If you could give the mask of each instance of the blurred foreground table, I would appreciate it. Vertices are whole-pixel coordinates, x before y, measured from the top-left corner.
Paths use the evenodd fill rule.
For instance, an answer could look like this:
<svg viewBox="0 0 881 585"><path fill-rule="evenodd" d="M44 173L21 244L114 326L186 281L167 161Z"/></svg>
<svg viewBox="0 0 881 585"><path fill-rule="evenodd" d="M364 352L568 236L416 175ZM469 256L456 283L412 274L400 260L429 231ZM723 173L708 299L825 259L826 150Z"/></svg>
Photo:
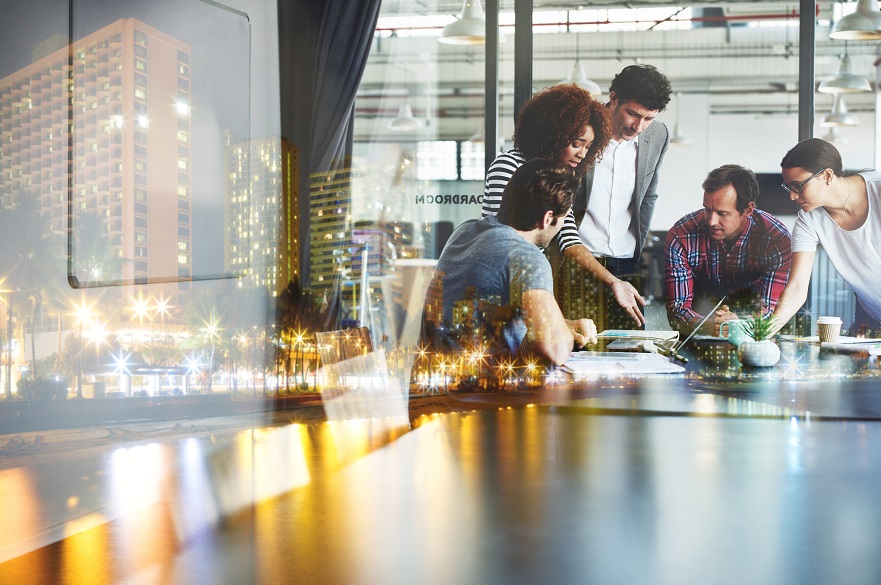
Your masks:
<svg viewBox="0 0 881 585"><path fill-rule="evenodd" d="M816 347L783 347L788 362L770 370L748 371L724 360L725 348L715 357L693 353L687 375L630 380L602 380L545 388L533 405L418 417L411 430L390 430L379 421L344 421L254 429L225 436L190 436L171 441L77 451L71 454L29 457L0 469L0 508L4 522L0 583L220 583L399 584L621 583L682 584L881 583L881 423L881 387L870 361L821 353Z"/></svg>

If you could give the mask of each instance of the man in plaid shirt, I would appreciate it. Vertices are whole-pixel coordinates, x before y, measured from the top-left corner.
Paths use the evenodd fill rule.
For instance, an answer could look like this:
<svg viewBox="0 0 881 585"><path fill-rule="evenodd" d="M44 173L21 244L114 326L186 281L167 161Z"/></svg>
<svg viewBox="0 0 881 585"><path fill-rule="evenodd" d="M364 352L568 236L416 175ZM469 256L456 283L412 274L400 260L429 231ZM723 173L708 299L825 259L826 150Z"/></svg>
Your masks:
<svg viewBox="0 0 881 585"><path fill-rule="evenodd" d="M757 312L768 315L772 312L787 282L791 263L791 237L786 227L774 216L757 209L755 202L759 193L758 181L752 171L737 165L723 165L709 173L702 186L704 190L703 209L684 216L668 231L665 244L665 289L668 319L672 328L688 334L704 316L699 311L711 310L725 294L730 299L702 329L701 333L717 335L722 322Z"/></svg>

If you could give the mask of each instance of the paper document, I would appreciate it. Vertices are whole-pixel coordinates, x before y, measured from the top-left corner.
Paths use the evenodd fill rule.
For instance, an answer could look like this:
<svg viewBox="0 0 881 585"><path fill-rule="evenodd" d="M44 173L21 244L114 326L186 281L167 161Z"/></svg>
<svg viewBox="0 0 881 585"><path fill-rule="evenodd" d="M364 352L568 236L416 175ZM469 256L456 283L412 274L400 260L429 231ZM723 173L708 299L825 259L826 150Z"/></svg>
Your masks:
<svg viewBox="0 0 881 585"><path fill-rule="evenodd" d="M869 338L861 337L839 336L838 340L833 345L870 345L874 344L881 345L881 338ZM779 338L784 341L816 343L820 343L819 337L817 336L800 337L789 335L780 335ZM825 342L821 344L824 347L831 344Z"/></svg>
<svg viewBox="0 0 881 585"><path fill-rule="evenodd" d="M622 330L613 329L609 330L605 330L598 334L598 337L603 338L642 339L643 340L677 340L679 336L679 332L670 330Z"/></svg>
<svg viewBox="0 0 881 585"><path fill-rule="evenodd" d="M582 377L617 375L646 374L661 374L680 373L684 371L683 367L672 363L666 358L661 355L650 353L605 352L581 351L573 352L561 368L570 373L577 379Z"/></svg>
<svg viewBox="0 0 881 585"><path fill-rule="evenodd" d="M881 340L874 340L869 342L861 341L844 341L840 338L837 342L833 343L827 342L820 343L821 350L826 350L849 353L860 353L864 354L868 353L871 357L881 355Z"/></svg>
<svg viewBox="0 0 881 585"><path fill-rule="evenodd" d="M627 351L640 350L641 345L640 341L652 341L656 346L668 349L673 349L676 345L679 338L679 332L670 330L605 330L597 335L601 339L615 339L605 347L610 350Z"/></svg>

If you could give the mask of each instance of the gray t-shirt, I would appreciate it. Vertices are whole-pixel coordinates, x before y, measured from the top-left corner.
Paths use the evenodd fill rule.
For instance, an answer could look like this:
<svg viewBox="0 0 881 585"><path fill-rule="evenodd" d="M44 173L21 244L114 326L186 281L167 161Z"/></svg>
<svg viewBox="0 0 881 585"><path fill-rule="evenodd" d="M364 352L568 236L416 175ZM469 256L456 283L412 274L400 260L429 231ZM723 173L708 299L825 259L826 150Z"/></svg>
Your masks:
<svg viewBox="0 0 881 585"><path fill-rule="evenodd" d="M539 248L526 240L511 227L501 224L494 215L479 220L470 220L463 223L453 234L446 245L437 264L434 287L439 285L443 301L443 319L448 326L461 325L467 318L465 312L483 302L502 307L513 307L515 311L505 324L504 335L507 347L516 352L527 331L519 312L522 292L539 289L553 292L552 268ZM471 303L462 303L470 296Z"/></svg>

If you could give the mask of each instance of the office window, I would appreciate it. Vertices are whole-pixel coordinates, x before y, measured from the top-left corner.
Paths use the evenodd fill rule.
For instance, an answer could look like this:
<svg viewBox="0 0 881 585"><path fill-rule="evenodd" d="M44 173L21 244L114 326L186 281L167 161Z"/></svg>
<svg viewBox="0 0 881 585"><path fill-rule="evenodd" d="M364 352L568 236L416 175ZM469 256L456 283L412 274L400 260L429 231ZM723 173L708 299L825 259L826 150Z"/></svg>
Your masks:
<svg viewBox="0 0 881 585"><path fill-rule="evenodd" d="M460 142L460 154L461 176L461 180L474 180L483 181L485 178L485 152L483 143L476 143L469 141Z"/></svg>
<svg viewBox="0 0 881 585"><path fill-rule="evenodd" d="M458 179L457 166L457 149L455 141L422 141L417 143L416 162L416 179L421 180L454 180Z"/></svg>

